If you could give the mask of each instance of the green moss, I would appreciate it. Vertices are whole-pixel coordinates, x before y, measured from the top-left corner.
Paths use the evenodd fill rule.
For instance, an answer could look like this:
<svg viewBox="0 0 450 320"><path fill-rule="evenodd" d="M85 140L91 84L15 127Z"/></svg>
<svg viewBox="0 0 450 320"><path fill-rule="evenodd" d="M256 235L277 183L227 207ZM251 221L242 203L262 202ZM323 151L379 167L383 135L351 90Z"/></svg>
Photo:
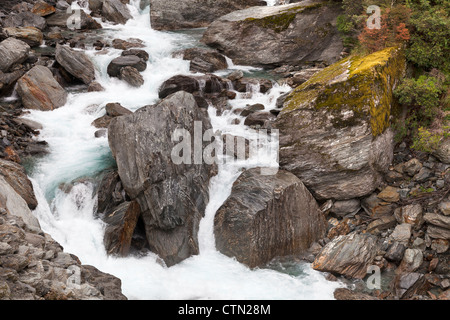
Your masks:
<svg viewBox="0 0 450 320"><path fill-rule="evenodd" d="M402 77L405 67L405 61L402 50L395 48L388 48L364 57L352 56L332 65L313 76L310 80L295 89L287 98L282 113L290 112L302 108L327 108L332 111L352 110L354 115L351 119L335 119L333 125L339 127L352 126L365 119L370 122L373 136L375 137L382 133L390 124L391 107L393 103L392 92L394 85L394 81L398 81Z"/></svg>

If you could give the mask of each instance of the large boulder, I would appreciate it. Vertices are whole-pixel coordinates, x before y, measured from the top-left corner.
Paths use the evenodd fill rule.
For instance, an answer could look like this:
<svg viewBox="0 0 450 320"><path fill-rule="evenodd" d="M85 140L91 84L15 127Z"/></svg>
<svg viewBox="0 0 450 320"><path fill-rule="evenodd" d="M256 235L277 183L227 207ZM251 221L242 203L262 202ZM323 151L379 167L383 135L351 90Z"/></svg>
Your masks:
<svg viewBox="0 0 450 320"><path fill-rule="evenodd" d="M191 94L181 91L166 98L154 106L146 106L129 115L113 118L108 129L108 138L112 153L117 163L118 172L124 188L128 196L139 203L150 250L158 254L165 261L166 265L171 266L199 252L197 235L199 224L209 198L208 193L209 178L216 172L216 165L193 161L174 161L172 154L179 143L173 136L175 130L184 130L186 142L191 147L190 137L194 137L194 128L197 127L196 135L202 135L206 130L211 129L211 123L206 113L197 106L195 99ZM201 145L195 148L206 147L206 141Z"/></svg>
<svg viewBox="0 0 450 320"><path fill-rule="evenodd" d="M265 175L260 168L253 168L243 172L234 184L229 197L217 212L214 221L214 231L217 250L230 257L234 257L239 261L251 267L261 266L278 256L300 254L307 250L312 243L324 237L326 229L326 221L317 203L310 193L299 179L288 171L279 170L275 175Z"/></svg>
<svg viewBox="0 0 450 320"><path fill-rule="evenodd" d="M95 78L95 70L94 66L92 62L83 51L77 51L67 46L57 45L55 54L57 62L68 72L73 76L81 80L86 84L90 84Z"/></svg>
<svg viewBox="0 0 450 320"><path fill-rule="evenodd" d="M36 65L21 78L17 81L17 94L21 97L23 105L28 109L35 109L44 111L53 110L64 105L67 100L67 93L55 79L51 71L47 67Z"/></svg>
<svg viewBox="0 0 450 320"><path fill-rule="evenodd" d="M350 57L339 62L314 75L311 79L298 87L286 97L283 108L273 125L280 132L280 166L298 176L319 200L329 199L344 200L365 196L373 192L379 185L393 158L393 134L390 128L390 120L393 110L393 101L392 92L405 72L405 61L402 51L396 48L388 48L362 58Z"/></svg>
<svg viewBox="0 0 450 320"><path fill-rule="evenodd" d="M205 1L191 0L183 0L177 1L177 5L165 0L152 0L150 8L150 17L152 28L156 30L171 30L193 28L205 27L221 16L231 12L253 6L266 5L265 1L255 0L209 0Z"/></svg>
<svg viewBox="0 0 450 320"><path fill-rule="evenodd" d="M8 38L0 43L0 71L6 72L15 64L24 62L27 58L31 49L29 45L22 41L14 38Z"/></svg>
<svg viewBox="0 0 450 320"><path fill-rule="evenodd" d="M255 7L230 13L214 21L205 32L202 39L204 43L222 52L237 64L260 66L279 66L287 64L296 65L314 62L323 62L329 64L336 62L339 58L343 48L342 42L336 27L336 20L340 13L339 7L330 3L306 1L287 5L264 7Z"/></svg>

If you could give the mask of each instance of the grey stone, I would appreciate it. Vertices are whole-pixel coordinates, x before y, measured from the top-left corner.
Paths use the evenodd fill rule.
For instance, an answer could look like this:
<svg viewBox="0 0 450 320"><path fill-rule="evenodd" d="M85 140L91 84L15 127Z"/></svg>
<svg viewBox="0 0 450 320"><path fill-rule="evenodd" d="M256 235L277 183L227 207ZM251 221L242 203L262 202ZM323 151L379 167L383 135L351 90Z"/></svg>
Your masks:
<svg viewBox="0 0 450 320"><path fill-rule="evenodd" d="M14 38L9 38L4 40L0 44L0 71L6 72L15 64L24 62L27 58L31 49L29 45L22 41Z"/></svg>
<svg viewBox="0 0 450 320"><path fill-rule="evenodd" d="M81 51L74 50L67 46L57 45L55 55L56 59L61 66L68 72L73 76L81 80L86 84L90 84L95 78L95 69L93 64L89 57L85 53Z"/></svg>

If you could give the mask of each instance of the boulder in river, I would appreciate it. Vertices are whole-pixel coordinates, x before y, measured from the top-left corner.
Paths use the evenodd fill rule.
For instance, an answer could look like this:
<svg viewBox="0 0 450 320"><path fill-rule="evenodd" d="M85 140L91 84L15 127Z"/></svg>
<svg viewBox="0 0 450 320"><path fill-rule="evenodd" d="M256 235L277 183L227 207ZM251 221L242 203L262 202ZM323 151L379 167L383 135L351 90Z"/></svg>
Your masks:
<svg viewBox="0 0 450 320"><path fill-rule="evenodd" d="M137 56L133 55L129 55L125 56L120 56L116 58L111 61L107 68L107 73L112 77L118 77L120 76L120 72L122 68L129 66L134 68L141 72L145 70L147 66L146 62L144 60Z"/></svg>
<svg viewBox="0 0 450 320"><path fill-rule="evenodd" d="M210 73L214 72L218 70L226 69L228 66L225 56L212 49L202 48L190 48L181 52L184 60L190 60L190 71L195 72L206 73Z"/></svg>
<svg viewBox="0 0 450 320"><path fill-rule="evenodd" d="M67 100L67 93L54 78L52 73L48 67L36 65L21 78L17 81L17 92L20 97L25 108L31 109L35 109L44 111L53 110L64 105Z"/></svg>
<svg viewBox="0 0 450 320"><path fill-rule="evenodd" d="M345 200L361 197L370 194L378 187L393 158L393 133L390 127L390 119L393 109L393 91L405 72L405 60L402 50L395 48L388 48L362 58L349 57L317 73L309 80L295 89L286 97L282 109L273 125L280 130L280 164L281 168L292 172L298 176L313 193L318 200L332 199Z"/></svg>
<svg viewBox="0 0 450 320"><path fill-rule="evenodd" d="M222 52L237 64L270 67L288 64L293 65L309 64L313 62L330 64L338 61L343 48L342 41L336 26L337 17L342 13L338 5L323 1L303 1L299 3L277 6L254 7L233 12L221 17L213 22L204 33L202 40L205 44Z"/></svg>
<svg viewBox="0 0 450 320"><path fill-rule="evenodd" d="M201 93L220 93L223 89L227 88L226 82L221 78L213 74L207 74L203 76L196 76L178 75L174 76L167 80L160 86L159 91L159 98L163 99L169 95L179 91L185 91L191 93L193 93L197 91Z"/></svg>
<svg viewBox="0 0 450 320"><path fill-rule="evenodd" d="M228 256L234 257L239 261L251 267L261 266L278 256L296 255L302 253L308 249L312 243L324 237L326 229L326 221L317 203L310 193L299 179L288 171L279 170L275 175L264 175L261 168L253 168L243 172L234 184L230 195L217 212L214 221L214 231L217 250Z"/></svg>
<svg viewBox="0 0 450 320"><path fill-rule="evenodd" d="M181 90L169 96L154 106L146 106L129 115L114 118L108 128L108 138L110 147L117 164L118 172L124 188L128 196L139 203L150 250L158 254L165 262L167 266L172 266L191 256L199 253L197 232L198 234L199 223L209 199L208 190L210 177L216 173L216 165L197 161L173 159L173 154L180 142L172 137L176 129L185 138L194 136L194 129L200 125L196 134L202 134L212 127L207 113L198 107L193 95ZM201 142L195 148L207 147L206 142ZM191 147L190 139L185 141Z"/></svg>
<svg viewBox="0 0 450 320"><path fill-rule="evenodd" d="M57 62L68 72L73 76L81 80L86 84L90 84L95 78L95 69L93 64L89 57L82 51L78 51L71 48L67 46L57 45L55 54Z"/></svg>

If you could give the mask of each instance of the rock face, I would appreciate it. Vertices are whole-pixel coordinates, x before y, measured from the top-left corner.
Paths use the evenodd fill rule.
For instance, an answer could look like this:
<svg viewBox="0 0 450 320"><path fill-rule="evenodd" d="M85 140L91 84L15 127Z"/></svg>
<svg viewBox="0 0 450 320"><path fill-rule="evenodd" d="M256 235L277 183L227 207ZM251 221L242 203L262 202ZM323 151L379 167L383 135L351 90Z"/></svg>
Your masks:
<svg viewBox="0 0 450 320"><path fill-rule="evenodd" d="M57 62L68 72L73 76L81 80L86 84L90 84L95 78L95 70L94 66L92 62L83 51L78 51L74 50L67 46L57 45L55 54Z"/></svg>
<svg viewBox="0 0 450 320"><path fill-rule="evenodd" d="M22 41L14 38L8 38L0 43L0 71L5 72L9 70L12 65L25 61L28 56L30 49L31 49L29 45Z"/></svg>
<svg viewBox="0 0 450 320"><path fill-rule="evenodd" d="M401 50L394 48L388 48L362 58L347 58L327 68L313 76L310 80L298 87L287 96L284 105L273 126L280 130L280 167L298 176L313 193L318 200L325 199L345 200L359 197L369 194L377 188L382 179L382 173L386 171L393 158L393 134L389 127L393 101L392 92L405 70L405 61Z"/></svg>
<svg viewBox="0 0 450 320"><path fill-rule="evenodd" d="M361 279L365 277L367 273L369 264L371 265L375 257L377 249L376 241L376 237L368 235L354 233L337 237L325 246L316 258L312 265L313 268L320 271L329 272Z"/></svg>
<svg viewBox="0 0 450 320"><path fill-rule="evenodd" d="M255 7L230 13L214 21L205 32L202 41L206 44L217 49L232 59L234 63L238 64L260 66L280 66L284 64L297 65L314 62L323 62L330 64L338 60L343 49L342 43L336 27L336 20L340 12L339 8L328 3L308 1L304 1L300 3L267 7Z"/></svg>
<svg viewBox="0 0 450 320"><path fill-rule="evenodd" d="M67 93L54 78L51 71L46 67L37 65L29 71L20 79L18 81L17 91L22 100L24 106L29 109L35 109L45 111L52 110L62 106L66 103L67 97Z"/></svg>
<svg viewBox="0 0 450 320"><path fill-rule="evenodd" d="M156 30L170 30L205 27L209 25L213 21L221 16L229 13L233 11L243 9L252 6L266 5L265 1L255 0L222 0L210 1L184 0L178 1L176 6L169 2L164 0L156 0L151 1L150 12L150 17L152 28Z"/></svg>
<svg viewBox="0 0 450 320"><path fill-rule="evenodd" d="M132 200L136 200L140 204L142 218L145 225L145 231L150 250L160 255L167 265L171 266L193 255L198 254L198 242L197 235L199 223L208 200L208 185L210 177L215 174L216 168L215 164L191 164L187 161L177 164L172 159L173 148L179 144L171 139L175 129L184 129L189 133L190 137L194 137L194 124L201 124L202 132L211 128L210 120L202 110L198 108L194 98L191 94L181 91L166 98L155 106L146 106L129 115L114 118L111 122L108 129L108 138L112 153L117 163L119 175L125 190Z"/></svg>
<svg viewBox="0 0 450 320"><path fill-rule="evenodd" d="M261 175L261 168L253 168L242 173L233 186L231 194L217 212L214 221L214 231L217 250L228 256L235 257L239 261L251 267L261 266L277 256L300 254L307 250L311 244L324 236L326 228L326 222L315 200L300 180L289 172L280 170L274 175Z"/></svg>

